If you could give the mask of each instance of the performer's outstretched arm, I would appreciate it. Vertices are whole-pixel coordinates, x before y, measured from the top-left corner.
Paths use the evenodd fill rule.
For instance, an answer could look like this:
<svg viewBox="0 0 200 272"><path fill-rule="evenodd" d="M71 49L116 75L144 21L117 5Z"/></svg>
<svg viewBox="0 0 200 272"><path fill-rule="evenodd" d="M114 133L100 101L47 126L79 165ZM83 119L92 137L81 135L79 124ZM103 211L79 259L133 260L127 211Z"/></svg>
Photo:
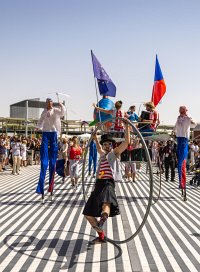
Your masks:
<svg viewBox="0 0 200 272"><path fill-rule="evenodd" d="M120 144L119 146L114 149L114 153L117 155L120 155L123 151L127 149L128 145L130 142L130 129L128 124L126 121L125 126L125 141Z"/></svg>
<svg viewBox="0 0 200 272"><path fill-rule="evenodd" d="M59 117L63 117L65 114L66 110L65 106L61 103L59 103L60 108L55 108L56 113L57 113L61 116Z"/></svg>
<svg viewBox="0 0 200 272"><path fill-rule="evenodd" d="M103 150L100 144L96 134L94 134L93 139L95 140L96 144L96 146L97 150L100 155L104 154Z"/></svg>
<svg viewBox="0 0 200 272"><path fill-rule="evenodd" d="M107 114L112 114L113 112L113 110L107 110L99 107L94 104L96 103L93 103L94 108L97 110Z"/></svg>
<svg viewBox="0 0 200 272"><path fill-rule="evenodd" d="M193 118L190 118L191 124L197 125L196 124L196 122L191 119Z"/></svg>

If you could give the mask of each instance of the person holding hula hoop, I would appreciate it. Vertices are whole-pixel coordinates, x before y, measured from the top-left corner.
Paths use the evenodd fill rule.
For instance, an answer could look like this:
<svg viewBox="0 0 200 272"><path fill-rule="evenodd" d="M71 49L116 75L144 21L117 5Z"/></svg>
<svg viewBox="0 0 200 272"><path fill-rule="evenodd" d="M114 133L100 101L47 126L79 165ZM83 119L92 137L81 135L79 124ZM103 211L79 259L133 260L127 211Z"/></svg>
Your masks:
<svg viewBox="0 0 200 272"><path fill-rule="evenodd" d="M120 214L119 208L115 191L115 181L122 180L120 168L120 162L119 158L121 153L126 150L130 141L130 132L129 128L128 123L125 122L125 141L118 146L113 149L113 144L116 141L108 134L102 134L100 144L95 133L94 138L96 144L98 153L100 154L100 158L98 167L97 171L95 187L88 200L84 208L83 213L91 225L97 232L99 236L99 241L103 243L105 234L104 235L103 226L106 221L107 221L108 217L112 217ZM95 217L100 217L99 222Z"/></svg>

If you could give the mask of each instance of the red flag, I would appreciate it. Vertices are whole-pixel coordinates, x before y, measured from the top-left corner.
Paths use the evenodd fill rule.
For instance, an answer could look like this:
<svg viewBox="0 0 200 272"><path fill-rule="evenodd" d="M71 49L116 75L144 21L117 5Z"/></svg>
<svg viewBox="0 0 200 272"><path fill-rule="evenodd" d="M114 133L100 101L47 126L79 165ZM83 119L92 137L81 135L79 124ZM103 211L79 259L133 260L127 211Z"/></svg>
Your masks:
<svg viewBox="0 0 200 272"><path fill-rule="evenodd" d="M150 100L154 103L155 107L156 107L164 95L166 91L166 86L162 73L158 60L157 56L156 54L156 58L155 71L154 82L152 94L152 99Z"/></svg>

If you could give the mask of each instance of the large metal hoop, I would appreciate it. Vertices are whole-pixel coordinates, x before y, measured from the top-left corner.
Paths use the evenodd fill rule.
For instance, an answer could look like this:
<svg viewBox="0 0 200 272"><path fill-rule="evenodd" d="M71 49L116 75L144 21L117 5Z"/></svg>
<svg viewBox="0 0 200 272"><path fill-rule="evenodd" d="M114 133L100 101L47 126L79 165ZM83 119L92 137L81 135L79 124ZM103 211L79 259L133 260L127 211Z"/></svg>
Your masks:
<svg viewBox="0 0 200 272"><path fill-rule="evenodd" d="M153 201L152 205L156 204L160 198L161 191L162 185L162 171L161 164L160 155L158 158L157 165L157 169L155 173L154 170L153 166L152 164L153 173L156 177L156 178L158 181L158 187L159 187L157 191L157 193L154 193L153 191L153 195L152 199ZM146 174L148 174L148 166L147 164L146 170ZM155 178L154 180L154 185L155 183Z"/></svg>
<svg viewBox="0 0 200 272"><path fill-rule="evenodd" d="M103 122L99 123L100 127L108 122L112 122L116 120L120 120L124 122L126 122L132 127L133 131L139 138L144 148L148 164L149 164L149 179L150 177L149 186L150 189L149 194L147 208L141 223L134 233L129 237L127 239L121 240L113 240L107 237L105 237L106 240L113 243L117 244L121 244L126 243L130 241L135 237L136 237L141 230L145 223L149 214L152 202L153 194L153 174L150 156L145 141L140 132L134 125L133 123L128 120L124 118L118 117L113 117ZM86 159L88 151L89 146L93 136L98 131L99 127L97 126L95 130L93 132L90 138L87 146L85 150L83 163L82 170L82 185L84 201L86 202L87 196L86 198L85 185L85 171Z"/></svg>
<svg viewBox="0 0 200 272"><path fill-rule="evenodd" d="M160 155L158 158L157 167L157 172L152 174L155 174L157 177L158 181L159 185L158 183L159 189L158 187L158 192L155 197L154 192L153 195L153 201L154 203L152 205L156 204L160 198L161 191L162 185L162 171L161 166Z"/></svg>

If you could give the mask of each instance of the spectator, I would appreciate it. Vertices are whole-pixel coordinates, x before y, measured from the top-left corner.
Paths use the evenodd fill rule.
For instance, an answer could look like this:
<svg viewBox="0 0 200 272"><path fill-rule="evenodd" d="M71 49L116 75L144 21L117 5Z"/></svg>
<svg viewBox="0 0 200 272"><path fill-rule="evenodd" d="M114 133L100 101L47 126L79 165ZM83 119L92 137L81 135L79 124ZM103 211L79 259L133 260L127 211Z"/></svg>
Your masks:
<svg viewBox="0 0 200 272"><path fill-rule="evenodd" d="M0 138L0 172L2 172L4 167L5 167L5 163L6 149L4 142L2 138Z"/></svg>
<svg viewBox="0 0 200 272"><path fill-rule="evenodd" d="M156 129L160 122L159 123L159 118L158 114L155 110L155 107L153 102L148 102L144 104L146 108L146 113L144 110L142 113L139 119L139 121L143 123L141 129L140 127L140 132L141 132L143 136L151 136L156 130Z"/></svg>
<svg viewBox="0 0 200 272"><path fill-rule="evenodd" d="M138 116L135 112L136 107L133 105L134 106L130 106L130 107L126 114L128 119L132 122L138 122L139 117Z"/></svg>
<svg viewBox="0 0 200 272"><path fill-rule="evenodd" d="M21 159L21 147L22 145L20 139L16 139L16 137L14 142L12 142L12 153L13 165L13 169L12 174L15 175L20 174L19 171L20 171Z"/></svg>
<svg viewBox="0 0 200 272"><path fill-rule="evenodd" d="M81 148L78 143L78 139L75 135L72 139L73 144L69 149L69 171L71 179L71 184L74 189L76 189L78 184L79 170L79 163L81 156L82 152L82 148Z"/></svg>
<svg viewBox="0 0 200 272"><path fill-rule="evenodd" d="M167 182L169 178L169 167L171 171L171 181L174 181L175 177L176 158L176 146L174 142L173 144L171 140L169 140L168 139L167 144L163 149L164 160L165 172L165 177Z"/></svg>
<svg viewBox="0 0 200 272"><path fill-rule="evenodd" d="M25 160L27 160L26 156L27 158L27 145L26 147L27 141L25 140L26 139L22 140L21 149L21 166L27 166L27 161Z"/></svg>

